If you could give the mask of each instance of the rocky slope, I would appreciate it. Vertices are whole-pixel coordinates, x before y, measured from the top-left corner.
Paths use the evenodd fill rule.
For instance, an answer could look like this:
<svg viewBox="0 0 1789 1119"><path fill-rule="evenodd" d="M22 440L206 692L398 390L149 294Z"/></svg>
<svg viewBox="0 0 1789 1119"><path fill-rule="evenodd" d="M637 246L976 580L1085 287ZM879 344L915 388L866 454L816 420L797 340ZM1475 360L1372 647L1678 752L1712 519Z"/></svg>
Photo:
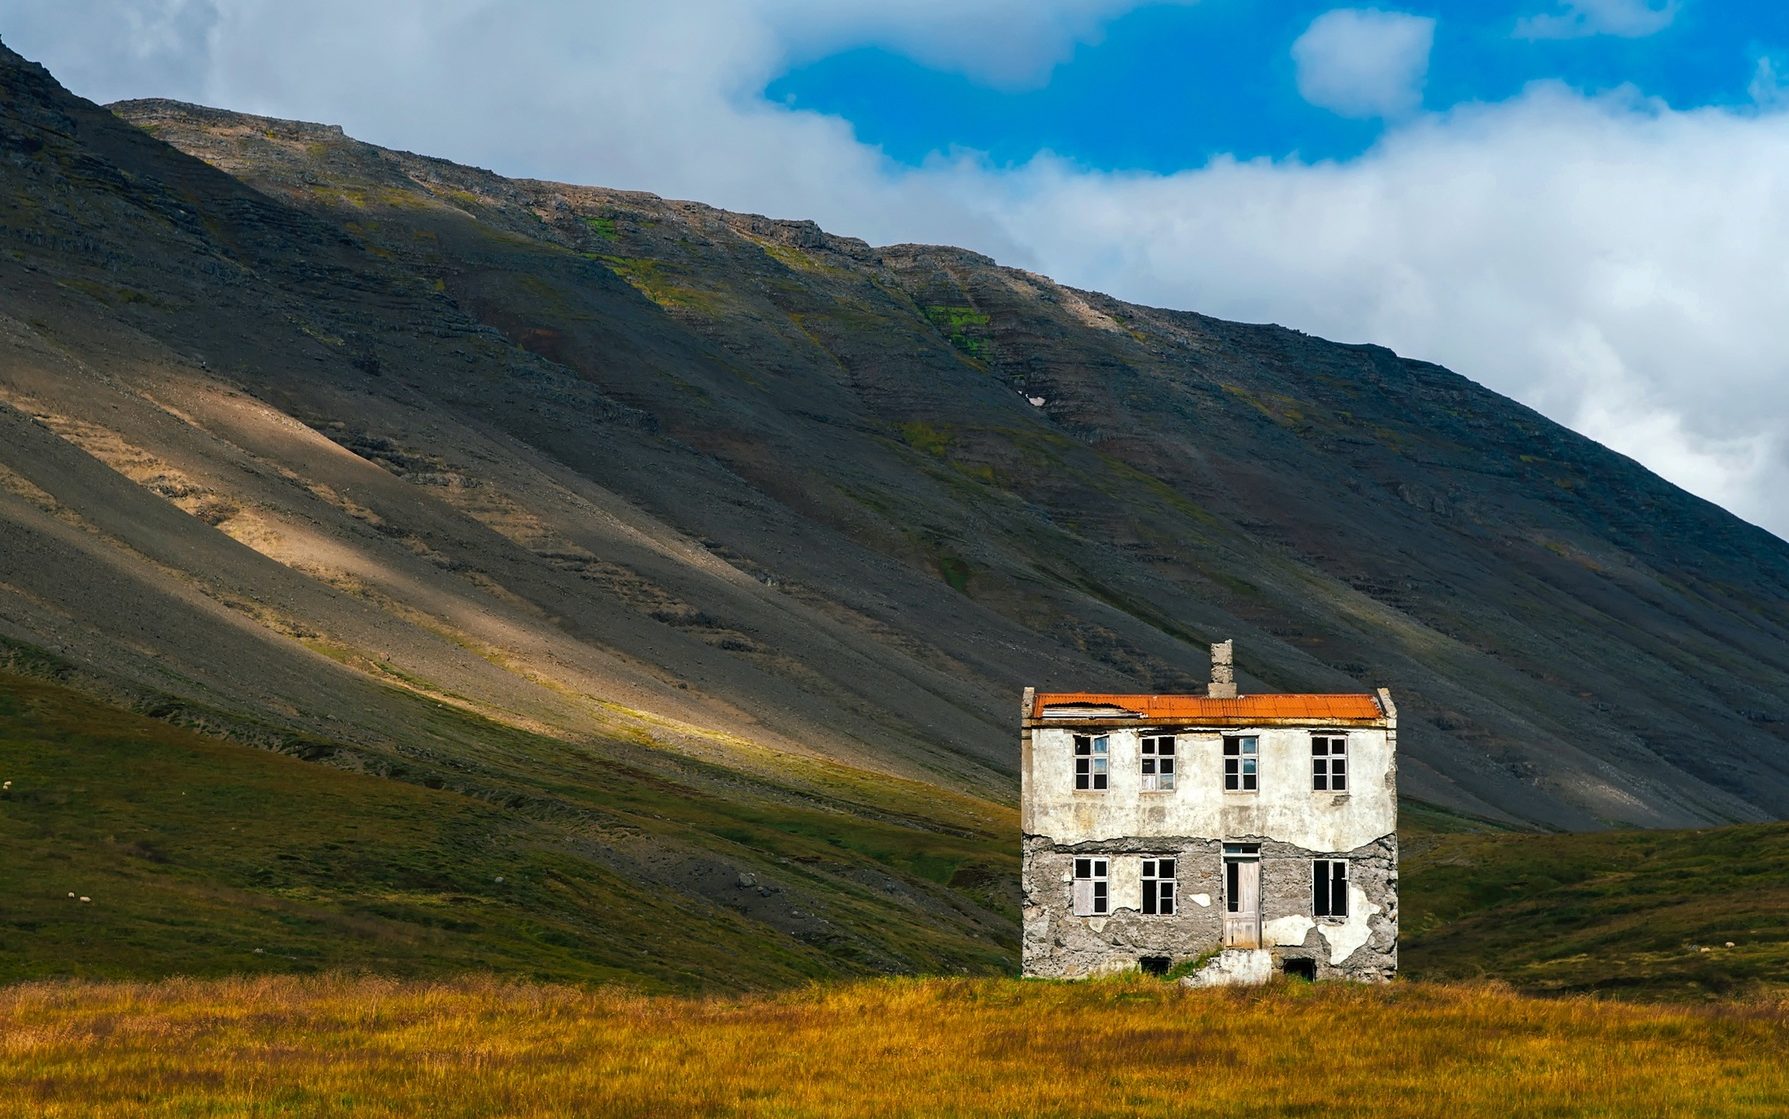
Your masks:
<svg viewBox="0 0 1789 1119"><path fill-rule="evenodd" d="M1236 637L1244 688L1336 690L1386 683L1400 698L1406 794L1487 817L1565 827L1758 819L1789 814L1789 546L1457 374L1382 350L1122 303L946 247L866 245L813 227L618 191L525 181L355 142L336 129L155 101L96 108L64 93L40 68L0 54L0 495L0 636L49 652L87 679L273 743L315 739L450 770L489 747L415 718L418 700L555 740L627 739L763 777L797 756L1008 802L1014 793L1016 695L1022 686L1162 691L1197 685L1207 640Z"/></svg>

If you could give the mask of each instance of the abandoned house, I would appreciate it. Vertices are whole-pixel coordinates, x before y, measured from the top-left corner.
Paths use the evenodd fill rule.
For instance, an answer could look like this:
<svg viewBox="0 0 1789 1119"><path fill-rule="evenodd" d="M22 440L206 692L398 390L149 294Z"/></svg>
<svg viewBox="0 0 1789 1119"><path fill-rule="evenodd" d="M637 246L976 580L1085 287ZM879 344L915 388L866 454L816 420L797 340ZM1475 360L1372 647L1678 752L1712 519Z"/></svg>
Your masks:
<svg viewBox="0 0 1789 1119"><path fill-rule="evenodd" d="M1396 712L1389 694L1236 694L1230 641L1214 645L1207 696L1024 692L1022 717L1023 969L1027 976L1071 978L1134 968L1163 973L1187 961L1205 961L1193 983L1261 982L1277 971L1310 978L1390 979L1397 960Z"/></svg>

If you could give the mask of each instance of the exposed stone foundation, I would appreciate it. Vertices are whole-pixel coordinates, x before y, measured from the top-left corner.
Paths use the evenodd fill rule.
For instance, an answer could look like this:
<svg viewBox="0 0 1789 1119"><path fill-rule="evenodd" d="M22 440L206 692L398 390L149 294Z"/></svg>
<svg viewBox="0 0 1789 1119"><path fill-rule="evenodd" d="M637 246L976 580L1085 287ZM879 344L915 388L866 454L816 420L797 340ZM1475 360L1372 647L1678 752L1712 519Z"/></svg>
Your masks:
<svg viewBox="0 0 1789 1119"><path fill-rule="evenodd" d="M1215 955L1223 946L1223 841L1193 837L1130 838L1059 846L1048 836L1028 835L1023 838L1024 937L1022 951L1025 975L1074 979L1137 968L1142 958L1166 956L1175 964ZM1274 973L1284 969L1286 960L1309 960L1302 968L1320 979L1388 980L1396 973L1397 916L1396 835L1388 835L1348 852L1318 852L1262 837L1236 836L1226 841L1259 844L1262 950L1270 956ZM1074 858L1100 855L1108 860L1110 912L1102 916L1076 916L1072 904ZM1344 857L1348 862L1348 917L1313 916L1311 859ZM1175 857L1178 900L1175 916L1147 915L1140 911L1142 858Z"/></svg>

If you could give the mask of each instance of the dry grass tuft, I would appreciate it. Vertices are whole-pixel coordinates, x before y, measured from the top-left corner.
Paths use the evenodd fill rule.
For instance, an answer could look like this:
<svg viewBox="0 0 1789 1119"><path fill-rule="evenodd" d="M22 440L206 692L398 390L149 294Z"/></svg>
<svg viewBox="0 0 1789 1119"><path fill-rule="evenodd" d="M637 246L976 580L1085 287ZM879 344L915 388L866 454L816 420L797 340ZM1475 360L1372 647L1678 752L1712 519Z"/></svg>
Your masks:
<svg viewBox="0 0 1789 1119"><path fill-rule="evenodd" d="M1497 985L1398 984L1384 988L1290 984L1249 991L1192 991L1141 979L1070 985L991 980L895 980L819 986L769 997L696 999L474 979L435 983L369 978L280 978L143 983L33 983L0 990L0 1113L60 1116L362 1115L646 1116L1131 1115L1251 1116L1779 1115L1789 1111L1789 1002L1780 999L1691 1007L1523 997Z"/></svg>

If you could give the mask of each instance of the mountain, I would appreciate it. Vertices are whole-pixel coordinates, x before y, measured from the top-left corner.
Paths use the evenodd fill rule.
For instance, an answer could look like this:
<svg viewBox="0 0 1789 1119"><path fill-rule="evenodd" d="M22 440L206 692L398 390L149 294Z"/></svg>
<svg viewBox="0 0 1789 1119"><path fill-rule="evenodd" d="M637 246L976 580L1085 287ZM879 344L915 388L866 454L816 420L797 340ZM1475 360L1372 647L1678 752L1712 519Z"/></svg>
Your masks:
<svg viewBox="0 0 1789 1119"><path fill-rule="evenodd" d="M543 819L598 810L612 774L905 829L903 835L977 834L992 852L1011 842L1019 688L1168 691L1200 686L1208 641L1234 636L1244 690L1393 690L1399 701L1405 795L1485 819L1569 829L1755 820L1789 815L1789 545L1462 376L1385 350L1125 303L947 247L867 245L814 227L635 193L521 180L357 142L336 129L154 100L96 108L0 47L0 631L16 665L191 727L415 784L527 806ZM957 868L911 879L972 961L976 936L1011 926L1010 898L983 887L1004 863L953 856ZM727 825L709 822L666 844L694 860ZM826 891L884 859L844 850ZM644 876L711 906L726 890L686 887L661 869ZM644 846L625 857L629 872L665 861Z"/></svg>

